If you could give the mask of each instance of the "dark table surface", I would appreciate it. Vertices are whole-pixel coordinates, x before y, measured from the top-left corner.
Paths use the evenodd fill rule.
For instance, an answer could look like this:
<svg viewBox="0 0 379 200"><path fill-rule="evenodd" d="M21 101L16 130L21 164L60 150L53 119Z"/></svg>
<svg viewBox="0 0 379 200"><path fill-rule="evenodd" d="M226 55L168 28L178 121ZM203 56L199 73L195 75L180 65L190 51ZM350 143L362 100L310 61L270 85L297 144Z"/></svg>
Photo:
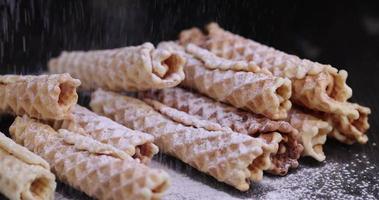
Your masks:
<svg viewBox="0 0 379 200"><path fill-rule="evenodd" d="M196 190L180 190L181 184L175 181L166 199L229 199L236 198L247 199L251 198L264 199L379 199L379 124L378 120L379 98L379 2L369 2L351 1L342 3L322 1L212 1L131 1L127 0L103 1L66 1L52 0L40 1L0 0L0 74L12 73L23 74L43 72L46 68L46 61L63 50L82 49L80 50L111 48L142 43L146 41L156 42L175 39L180 30L194 26L202 26L211 21L216 21L226 29L275 47L281 50L324 63L328 63L340 69L346 69L349 73L348 84L353 88L353 97L351 101L370 107L372 111L370 118L369 142L365 145L344 145L332 140L328 140L325 149L327 157L326 161L319 163L309 158L301 159L301 166L285 177L266 176L261 183L253 184L251 189L245 193L239 192L193 169L173 158L162 155L154 158L158 167L165 168L174 176L183 176L194 187L204 186L204 192L193 192ZM60 183L58 189L58 198L81 199L88 197ZM10 117L2 117L0 131L6 132L12 120ZM85 98L80 102L85 105Z"/></svg>

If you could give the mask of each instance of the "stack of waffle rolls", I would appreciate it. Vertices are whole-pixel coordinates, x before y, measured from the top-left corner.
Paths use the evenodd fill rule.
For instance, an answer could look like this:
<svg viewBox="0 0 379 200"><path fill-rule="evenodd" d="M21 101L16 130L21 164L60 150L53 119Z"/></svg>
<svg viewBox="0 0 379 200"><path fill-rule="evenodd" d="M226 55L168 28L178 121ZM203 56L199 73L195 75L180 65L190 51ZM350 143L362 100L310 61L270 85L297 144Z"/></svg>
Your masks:
<svg viewBox="0 0 379 200"><path fill-rule="evenodd" d="M21 115L26 114L32 117L42 119L63 119L67 118L71 111L72 107L76 104L78 97L75 89L80 85L80 81L72 78L69 74L55 74L53 75L40 75L36 76L30 75L25 76L15 75L0 75L0 113L8 113L16 115Z"/></svg>
<svg viewBox="0 0 379 200"><path fill-rule="evenodd" d="M264 117L241 110L223 103L217 102L200 94L180 88L167 88L169 89L140 92L138 96L141 98L151 98L160 102L167 106L177 109L195 117L196 119L206 120L230 129L236 132L249 135L253 137L260 137L264 139L270 139L265 137L273 132L281 133L282 139L279 143L279 151L271 157L273 165L269 172L280 175L285 175L288 171L289 168L296 168L298 165L298 159L303 149L301 144L299 142L301 138L297 130L292 127L289 123L282 121L274 121Z"/></svg>
<svg viewBox="0 0 379 200"><path fill-rule="evenodd" d="M317 116L329 122L334 128L329 135L334 137L340 141L351 144L355 142L364 143L368 142L365 133L369 127L367 119L371 109L347 101L352 95L352 89L346 85L347 73L345 70L338 70L330 65L326 65L300 58L296 56L287 54L249 39L244 38L224 30L214 23L210 23L207 27L207 34L202 33L199 29L194 28L180 32L179 40L180 44L185 45L193 43L202 47L222 58L240 62L244 61L257 66L264 70L269 70L274 76L291 79L292 85L292 94L291 98L292 102L317 112Z"/></svg>
<svg viewBox="0 0 379 200"><path fill-rule="evenodd" d="M148 134L139 131L135 131L125 127L105 117L100 116L83 107L76 105L72 111L72 118L63 120L57 120L49 122L55 130L64 129L87 136L102 143L108 144L124 151L129 155L139 160L144 163L148 163L151 159L159 150L157 146L153 144L154 137Z"/></svg>
<svg viewBox="0 0 379 200"><path fill-rule="evenodd" d="M216 100L228 103L238 108L242 108L268 117L274 119L282 119L287 117L287 113L291 106L289 99L291 95L291 83L289 79L274 76L266 70L260 70L255 66L251 66L247 63L241 63L229 62L216 56L212 56L212 54L206 50L193 46L189 46L185 49L173 42L163 42L158 46L172 52L179 52L186 57L187 62L184 68L185 76L182 86L196 90ZM253 71L245 71L250 69ZM240 71L236 69L242 69Z"/></svg>
<svg viewBox="0 0 379 200"><path fill-rule="evenodd" d="M17 144L0 132L0 192L11 200L50 200L54 199L54 192L56 187L55 176L50 171L50 167L47 162L24 147Z"/></svg>
<svg viewBox="0 0 379 200"><path fill-rule="evenodd" d="M17 117L15 121L10 128L10 134L15 141L44 158L50 165L52 170L60 180L84 192L90 196L99 199L158 199L167 188L169 184L168 175L163 171L149 168L131 157L123 151L116 148L111 145L101 143L88 137L62 129L57 132L50 126L24 116L25 117Z"/></svg>
<svg viewBox="0 0 379 200"><path fill-rule="evenodd" d="M157 89L176 86L184 79L183 66L185 62L184 58L177 54L160 49L156 49L151 43L145 43L141 45L108 50L96 50L84 52L82 51L62 52L60 56L49 61L48 65L50 73L61 73L65 72L69 73L74 77L80 79L82 82L81 88L84 90L90 90L98 88L102 88L117 91L137 91L151 89Z"/></svg>
<svg viewBox="0 0 379 200"><path fill-rule="evenodd" d="M15 142L0 133L0 192L10 199L53 199L56 185L54 176L50 170L63 182L97 199L160 199L170 183L168 175L163 171L147 167L153 156L158 153L158 149L211 176L242 191L248 190L252 181L261 181L264 172L283 176L292 168L298 167L299 156L309 156L319 161L325 160L323 148L328 135L347 144L367 142L368 116L372 111L368 108L348 101L352 94L351 88L346 84L347 72L333 67L297 57L223 30L216 23L210 23L206 33L197 28L181 31L178 41L162 42L155 48L150 42L142 45L106 50L62 52L60 56L48 62L49 73L64 73L38 76L0 75L0 114L12 114L18 116L8 131ZM78 99L76 90L79 86L84 90L93 91L90 104L93 112L76 104ZM136 98L114 92L136 92Z"/></svg>
<svg viewBox="0 0 379 200"><path fill-rule="evenodd" d="M177 118L177 113L161 112L164 108L153 107L143 101L111 92L97 90L92 95L90 105L93 111L100 114L108 117L130 128L152 134L155 138L155 142L159 147L162 152L174 156L186 163L199 170L212 176L218 180L233 186L243 192L249 188L249 180L257 181L262 179L262 171L270 168L272 164L270 158L270 156L278 151L278 142L281 138L280 134L274 132L271 136L272 138L271 142L269 143L262 139L249 137L248 136L225 130L207 130L206 122L198 123L184 122L187 120L191 121L192 117L182 111L180 114L184 119ZM197 124L203 128L193 126L188 126L187 123ZM164 106L156 101L157 105ZM148 103L154 102L152 99Z"/></svg>
<svg viewBox="0 0 379 200"><path fill-rule="evenodd" d="M307 114L296 108L292 108L289 112L287 122L281 121L275 121L259 115L241 110L223 103L217 102L200 94L180 88L167 88L169 89L140 92L138 97L145 98L152 98L166 105L187 113L196 117L210 121L231 129L236 132L250 135L256 137L275 131L281 133L286 140L282 140L279 144L279 149L284 149L282 153L277 154L277 158L275 156L271 159L277 159L282 158L281 162L276 161L278 167L283 166L279 163L294 163L293 167L297 166L296 162L302 149L297 142L297 140L305 147L301 154L304 156L310 156L319 161L323 161L325 157L322 146L325 143L327 134L333 130L330 124L311 115ZM287 168L282 168L282 173ZM295 127L298 131L294 130Z"/></svg>

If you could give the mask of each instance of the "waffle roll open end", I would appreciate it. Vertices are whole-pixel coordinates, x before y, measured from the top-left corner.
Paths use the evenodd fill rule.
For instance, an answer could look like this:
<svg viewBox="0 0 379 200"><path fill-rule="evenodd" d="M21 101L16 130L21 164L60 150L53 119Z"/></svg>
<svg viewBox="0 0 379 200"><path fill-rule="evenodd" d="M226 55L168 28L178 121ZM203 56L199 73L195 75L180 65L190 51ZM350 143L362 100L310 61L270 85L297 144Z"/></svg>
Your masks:
<svg viewBox="0 0 379 200"><path fill-rule="evenodd" d="M44 160L24 147L16 143L2 133L0 133L0 193L4 194L8 198L12 200L50 200L54 199L54 194L56 186L55 177L50 171L50 165Z"/></svg>
<svg viewBox="0 0 379 200"><path fill-rule="evenodd" d="M352 103L348 104L355 109L359 113L358 118L349 118L348 116L332 114L323 114L323 118L331 124L334 128L332 132L329 135L334 138L341 142L348 144L352 144L356 142L363 144L367 143L368 139L366 133L370 126L368 122L368 115L371 114L371 109L367 107L361 106L358 104Z"/></svg>
<svg viewBox="0 0 379 200"><path fill-rule="evenodd" d="M78 97L75 89L82 83L77 79L72 78L69 74L65 73L66 74L40 75L36 76L32 75L0 75L0 113L8 113L16 115L22 115L26 114L29 116L40 119L64 119L69 117L72 107L77 103Z"/></svg>

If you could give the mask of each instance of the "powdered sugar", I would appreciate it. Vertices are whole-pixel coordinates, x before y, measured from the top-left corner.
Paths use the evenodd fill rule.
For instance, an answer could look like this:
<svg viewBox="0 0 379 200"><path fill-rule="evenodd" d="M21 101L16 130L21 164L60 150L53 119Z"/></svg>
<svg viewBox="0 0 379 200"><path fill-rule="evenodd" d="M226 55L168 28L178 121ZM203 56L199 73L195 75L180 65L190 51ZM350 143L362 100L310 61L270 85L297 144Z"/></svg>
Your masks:
<svg viewBox="0 0 379 200"><path fill-rule="evenodd" d="M200 200L205 199L210 200L265 199L295 200L300 199L368 199L379 199L379 186L378 167L373 156L365 151L373 147L367 146L344 146L339 144L329 143L326 150L327 158L325 162L319 163L311 159L302 159L300 167L286 176L281 177L266 175L261 183L251 183L251 189L247 192L241 192L206 175L171 157L165 156L161 154L155 157L151 164L151 167L164 169L171 175L171 186L166 193L163 200ZM57 190L56 199L82 199L84 195L68 187L60 185Z"/></svg>
<svg viewBox="0 0 379 200"><path fill-rule="evenodd" d="M254 189L253 190L259 199L318 199L322 198L345 199L376 199L374 194L378 195L379 189L379 184L377 176L369 177L373 180L367 180L368 176L375 174L374 170L375 168L365 156L360 157L357 153L355 159L345 163L339 163L332 161L330 161L323 166L317 167L303 167L296 172L285 177L266 178L261 184L265 188L272 188L267 192L262 191L260 186ZM365 165L366 167L360 170L357 170L359 165Z"/></svg>
<svg viewBox="0 0 379 200"><path fill-rule="evenodd" d="M163 168L168 171L172 178L172 185L164 199L170 200L183 199L252 199L343 199L375 199L379 198L379 178L377 177L376 166L366 155L366 154L352 154L350 159L343 162L330 159L323 163L316 163L312 160L305 159L299 169L284 177L266 176L262 182L258 183L253 183L250 190L245 193L239 192L229 187L219 183L214 183L216 180L204 177L206 175L199 175L197 171L193 169L189 170L184 168L183 164L164 156L163 161L164 165L154 161L153 167Z"/></svg>

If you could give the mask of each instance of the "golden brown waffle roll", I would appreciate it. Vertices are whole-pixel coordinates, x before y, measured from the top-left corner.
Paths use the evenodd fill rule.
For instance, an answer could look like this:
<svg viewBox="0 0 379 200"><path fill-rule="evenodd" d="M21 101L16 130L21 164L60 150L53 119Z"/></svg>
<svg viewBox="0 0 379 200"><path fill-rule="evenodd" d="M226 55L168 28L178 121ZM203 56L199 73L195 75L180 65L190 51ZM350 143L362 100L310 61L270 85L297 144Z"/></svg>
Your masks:
<svg viewBox="0 0 379 200"><path fill-rule="evenodd" d="M155 110L161 114L176 122L180 123L186 126L191 126L197 128L201 128L210 131L220 131L227 132L231 134L239 134L234 132L228 127L223 127L216 123L206 120L202 120L186 113L170 107L163 104L157 101L148 98L144 98L143 101L147 104L151 106ZM263 145L263 154L253 162L260 167L254 166L257 173L253 173L252 180L260 180L262 176L262 169L271 172L275 174L281 174L273 163L273 161L278 161L271 158L276 156L279 149L279 143L283 138L279 133L275 132L271 132L261 136L270 146Z"/></svg>
<svg viewBox="0 0 379 200"><path fill-rule="evenodd" d="M0 132L0 193L1 193L11 200L50 200L54 199L54 192L56 187L55 176L50 171L50 167L48 163L38 156L34 154L24 147L17 144Z"/></svg>
<svg viewBox="0 0 379 200"><path fill-rule="evenodd" d="M369 108L352 103L349 105L354 108L359 113L359 117L356 119L352 119L347 116L334 114L329 114L327 113L323 114L323 118L329 122L334 128L330 135L331 136L344 143L351 144L357 141L357 142L362 144L367 143L368 139L366 133L370 126L368 122L368 115L372 112Z"/></svg>
<svg viewBox="0 0 379 200"><path fill-rule="evenodd" d="M117 149L112 146L98 142L90 138L61 129L57 132L49 126L35 121L25 116L24 118L18 117L12 125L10 131L12 138L32 151L38 154L49 162L54 173L58 176L60 180L84 192L90 196L99 199L159 199L167 188L169 184L168 175L163 171L149 168L133 159L123 151Z"/></svg>
<svg viewBox="0 0 379 200"><path fill-rule="evenodd" d="M26 76L14 75L0 75L0 113L10 113L18 115L26 114L32 117L42 119L62 119L67 118L70 113L72 106L76 104L78 97L75 89L80 85L80 81L72 78L69 74L56 74L52 75L44 75L34 76L30 75Z"/></svg>
<svg viewBox="0 0 379 200"><path fill-rule="evenodd" d="M347 73L344 69L339 71L329 65L325 65L304 59L301 59L296 56L287 54L256 42L231 33L222 29L217 24L213 23L207 27L208 35L201 34L200 30L195 28L182 32L180 36L180 43L185 44L192 42L206 48L220 57L237 61L253 62L262 68L270 71L276 76L285 77L291 79L292 83L292 101L311 109L323 112L326 116L335 115L334 119L339 118L338 124L343 124L339 133L334 132L333 136L340 140L349 143L353 143L352 138L359 139L356 137L351 137L348 135L363 135L367 128L357 129L351 127L355 127L346 121L364 121L369 111L362 114L346 100L352 96L352 91L346 84ZM365 139L363 138L357 142L364 143ZM350 142L343 138L350 137ZM368 124L362 127L367 127Z"/></svg>
<svg viewBox="0 0 379 200"><path fill-rule="evenodd" d="M144 163L148 163L151 159L159 150L157 146L153 143L154 137L148 134L141 132L132 130L121 125L105 117L100 116L85 108L77 105L73 108L72 113L73 117L70 119L53 121L51 124L54 129L67 129L73 132L88 136L103 143L112 145L115 147L124 151L129 155L140 160Z"/></svg>
<svg viewBox="0 0 379 200"><path fill-rule="evenodd" d="M142 92L138 94L142 98L152 98L166 105L187 113L199 119L210 121L222 126L229 128L236 132L247 134L254 137L261 137L270 140L270 137L264 136L273 132L279 132L284 139L279 141L279 150L283 152L272 155L273 167L268 171L274 174L283 175L287 173L289 168L296 168L298 165L298 159L300 156L302 148L298 141L299 135L296 129L286 122L282 121L273 121L267 118L240 110L231 106L221 103L215 101L202 95L179 88L166 88L168 89Z"/></svg>
<svg viewBox="0 0 379 200"><path fill-rule="evenodd" d="M224 131L209 131L205 129L186 126L171 119L170 116L161 113L145 103L137 99L120 95L114 93L98 90L93 93L90 105L93 111L111 118L118 122L123 124L128 127L149 133L155 136L155 142L160 148L162 152L169 154L177 158L201 171L209 174L218 180L233 186L238 189L244 191L249 188L248 179L259 180L262 178L262 170L271 166L269 156L273 153L277 151L278 146L273 143L267 144L264 140L249 137L236 133Z"/></svg>
<svg viewBox="0 0 379 200"><path fill-rule="evenodd" d="M309 108L325 112L356 116L358 114L353 110L341 103L351 97L352 93L351 89L346 84L347 72L344 70L339 71L329 65L324 65L304 59L301 59L296 56L287 54L256 42L231 33L224 30L214 23L211 23L207 28L209 34L202 44L197 43L219 56L223 58L234 60L239 60L252 61L262 68L270 71L276 76L292 79L293 93L292 99L297 103L304 105ZM193 29L182 34L187 35L195 35ZM194 42L199 41L199 39L194 39ZM182 39L183 42L192 42L186 41Z"/></svg>
<svg viewBox="0 0 379 200"><path fill-rule="evenodd" d="M134 91L145 90L153 88L157 89L176 86L184 79L183 66L185 62L184 58L177 54L160 49L155 49L151 43L144 43L144 45L127 47L109 50L98 50L85 52L81 51L68 52L64 52L58 57L50 60L48 65L50 73L61 73L66 72L70 73L73 77L78 78L82 81L82 89L87 90L102 88L117 91Z"/></svg>
<svg viewBox="0 0 379 200"><path fill-rule="evenodd" d="M294 127L298 130L301 136L301 141L304 147L303 156L310 156L321 162L321 161L325 160L325 155L323 151L323 145L325 144L328 134L330 134L333 128L329 123L313 116L314 115L307 114L296 108L292 108L289 113L287 121Z"/></svg>
<svg viewBox="0 0 379 200"><path fill-rule="evenodd" d="M223 61L213 56L212 59L202 60L211 57L208 55L202 56L206 50L193 46L188 46L187 51L199 59L195 58L189 54L182 52L182 54L186 56L187 62L184 69L186 77L182 84L184 87L195 89L199 92L204 94L216 100L228 103L238 108L249 110L255 113L262 114L273 119L281 119L287 117L287 112L291 106L289 99L291 95L291 84L289 80L272 76L272 75L248 65L241 65L239 66L235 63L225 63L224 67L221 68ZM254 71L253 72L243 71L234 71L238 68ZM168 43L162 45L168 48ZM179 47L172 47L173 50ZM171 43L172 46L176 43Z"/></svg>

